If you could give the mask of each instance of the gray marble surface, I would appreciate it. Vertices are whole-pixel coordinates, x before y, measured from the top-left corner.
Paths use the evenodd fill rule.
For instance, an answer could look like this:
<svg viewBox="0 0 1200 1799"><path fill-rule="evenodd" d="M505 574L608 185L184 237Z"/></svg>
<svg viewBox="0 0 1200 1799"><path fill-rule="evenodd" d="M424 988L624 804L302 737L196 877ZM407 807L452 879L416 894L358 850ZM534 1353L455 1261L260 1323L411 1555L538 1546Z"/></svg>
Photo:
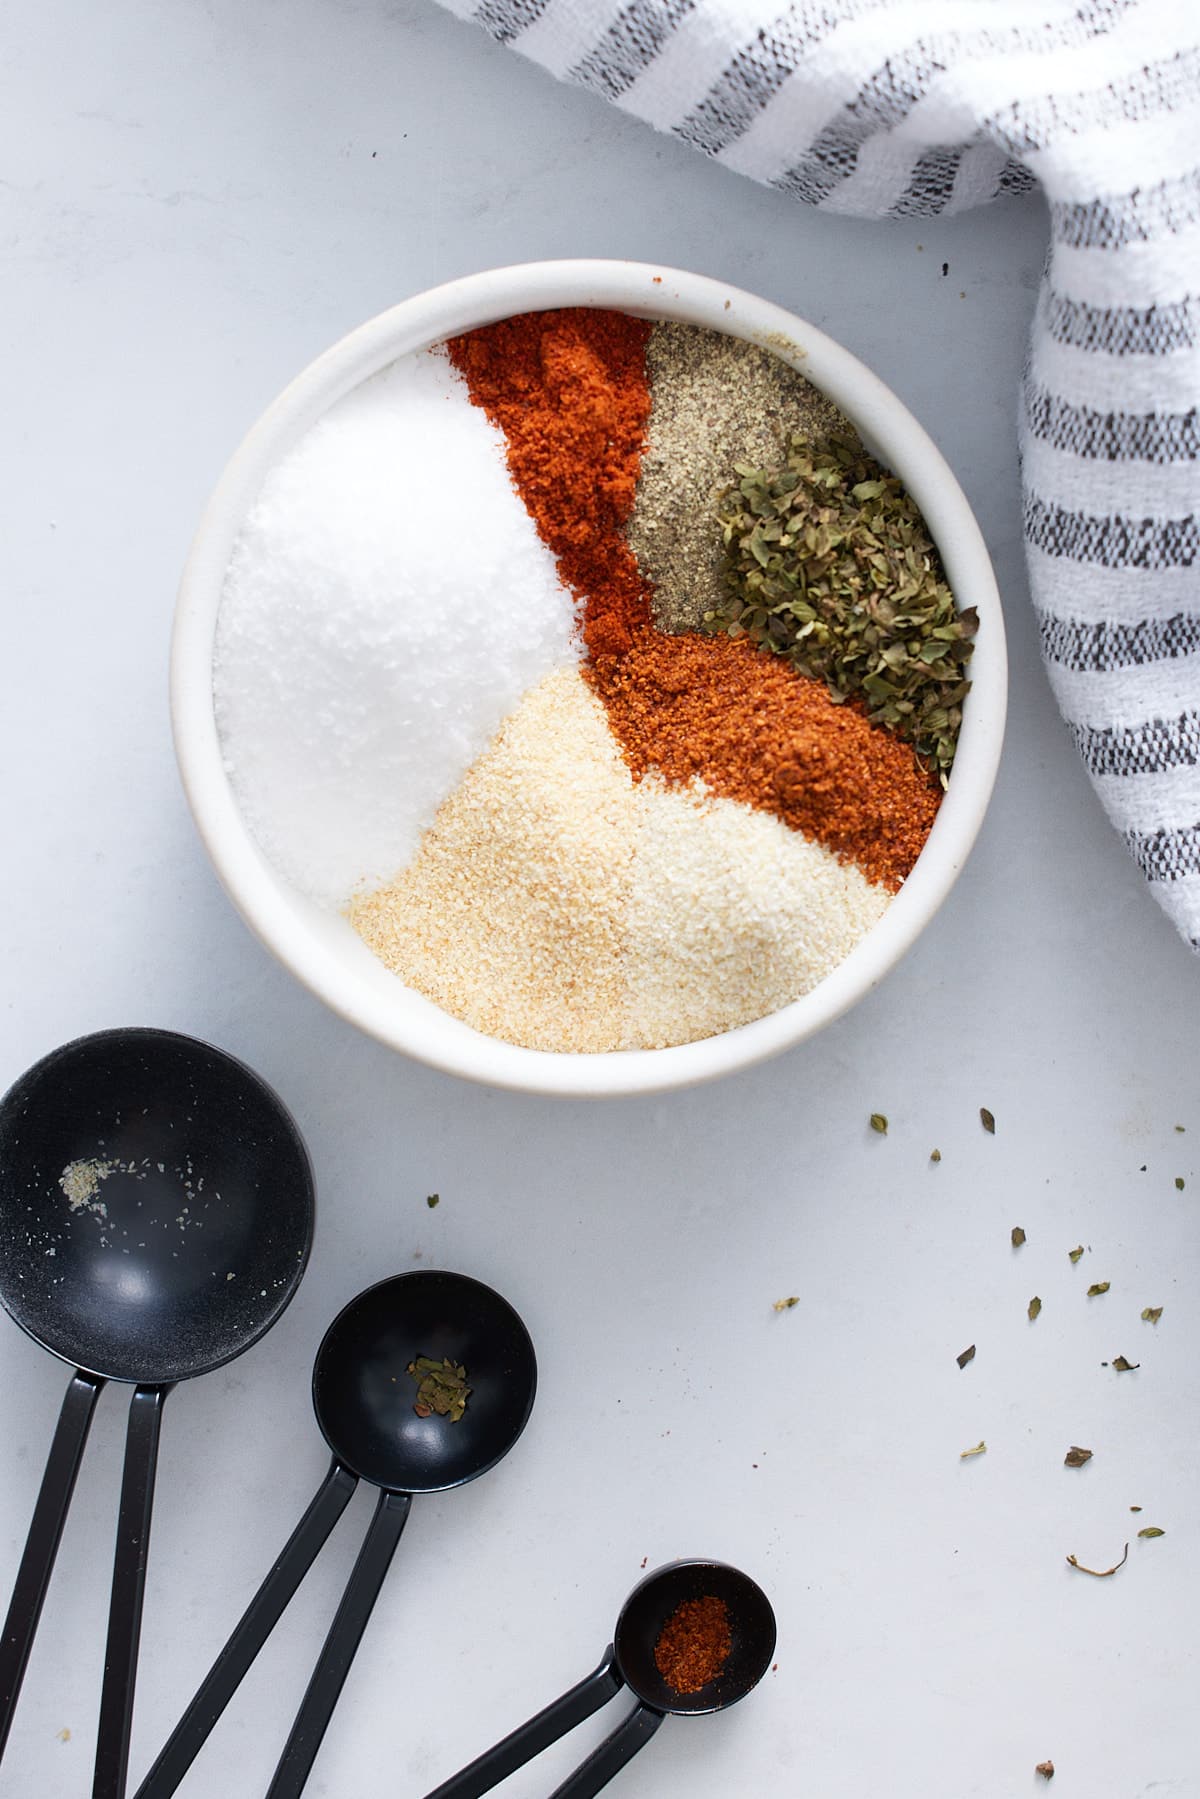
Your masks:
<svg viewBox="0 0 1200 1799"><path fill-rule="evenodd" d="M641 1566L696 1552L739 1562L771 1592L780 1626L777 1666L750 1700L724 1717L668 1724L615 1788L631 1799L820 1794L826 1799L1006 1799L1043 1790L1033 1766L1051 1756L1058 1799L1180 1799L1200 1793L1196 1687L1200 1128L1196 1015L1200 971L1152 903L1092 798L1039 666L1021 556L1015 414L1020 364L1046 237L1036 197L940 223L875 226L810 215L544 76L423 0L49 1L8 12L0 164L4 679L1 1077L5 1083L57 1042L104 1025L151 1022L213 1039L258 1067L296 1112L316 1160L322 1214L310 1275L278 1331L239 1364L175 1394L167 1409L133 1751L135 1785L321 1476L327 1459L308 1405L309 1364L326 1322L357 1289L403 1267L458 1266L496 1284L526 1316L542 1358L540 1399L519 1450L486 1481L417 1507L309 1785L314 1796L414 1799L589 1668ZM169 744L165 669L173 590L204 496L246 426L298 367L364 317L437 280L503 262L573 254L629 256L695 268L769 295L830 332L873 366L932 431L978 510L1004 593L1012 663L1009 737L994 801L971 863L933 928L879 991L833 1029L769 1066L696 1093L601 1105L536 1101L468 1087L397 1059L324 1011L258 948L223 897L186 815ZM89 1788L125 1407L115 1391L101 1405L0 1785L11 1799L71 1799ZM184 1799L253 1799L265 1789L370 1508L361 1494L187 1782ZM61 1366L0 1320L0 1588L15 1568L64 1380ZM596 1720L502 1790L537 1799L604 1730ZM1140 1524L1164 1528L1104 1582L1074 1572L1065 1556L1107 1568ZM1086 1469L1063 1469L1071 1443L1095 1450Z"/></svg>

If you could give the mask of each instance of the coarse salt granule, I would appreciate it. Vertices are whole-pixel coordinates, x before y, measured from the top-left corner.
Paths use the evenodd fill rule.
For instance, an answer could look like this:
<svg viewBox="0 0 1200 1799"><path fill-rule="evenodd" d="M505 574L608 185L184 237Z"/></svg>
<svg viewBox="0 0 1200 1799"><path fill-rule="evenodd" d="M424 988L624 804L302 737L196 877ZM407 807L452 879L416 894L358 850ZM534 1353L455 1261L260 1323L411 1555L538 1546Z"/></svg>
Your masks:
<svg viewBox="0 0 1200 1799"><path fill-rule="evenodd" d="M333 407L268 476L234 548L221 601L214 656L214 700L225 765L241 810L267 857L290 882L321 905L341 907L355 891L386 881L411 858L436 811L527 689L554 667L578 663L574 605L508 476L502 436L471 401L440 348L402 358Z"/></svg>
<svg viewBox="0 0 1200 1799"><path fill-rule="evenodd" d="M630 774L610 733L603 708L576 670L562 669L547 676L526 696L439 812L410 867L380 892L352 901L347 916L365 942L394 972L446 1010L483 1032L528 1047L557 1051L599 1051L618 1047L625 992L622 953L636 823Z"/></svg>
<svg viewBox="0 0 1200 1799"><path fill-rule="evenodd" d="M573 1052L665 1047L717 1034L774 1011L814 988L887 910L889 893L774 817L694 787L673 789L651 774L636 784L611 735L603 708L576 668L553 672L528 694L438 813L412 864L386 888L351 903L347 916L366 944L400 977L449 1012L487 1034L533 1049Z"/></svg>

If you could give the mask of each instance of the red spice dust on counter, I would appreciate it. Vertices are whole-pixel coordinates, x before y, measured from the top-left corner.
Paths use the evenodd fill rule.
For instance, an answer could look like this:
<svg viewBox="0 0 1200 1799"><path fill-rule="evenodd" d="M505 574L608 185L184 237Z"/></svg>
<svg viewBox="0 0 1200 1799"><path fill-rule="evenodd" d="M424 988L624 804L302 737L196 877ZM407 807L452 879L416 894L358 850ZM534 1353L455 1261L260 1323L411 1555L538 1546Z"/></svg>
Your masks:
<svg viewBox="0 0 1200 1799"><path fill-rule="evenodd" d="M654 1658L658 1671L668 1686L679 1695L693 1694L710 1683L721 1671L733 1646L727 1607L723 1600L713 1594L682 1602L665 1622L655 1643Z"/></svg>

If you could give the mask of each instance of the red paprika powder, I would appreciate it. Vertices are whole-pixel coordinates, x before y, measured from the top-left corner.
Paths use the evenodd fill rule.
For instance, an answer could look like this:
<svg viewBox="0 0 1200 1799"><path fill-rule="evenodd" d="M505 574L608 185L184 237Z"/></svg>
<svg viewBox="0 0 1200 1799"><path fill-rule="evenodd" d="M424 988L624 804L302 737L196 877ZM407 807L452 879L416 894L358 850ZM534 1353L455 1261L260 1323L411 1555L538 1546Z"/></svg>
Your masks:
<svg viewBox="0 0 1200 1799"><path fill-rule="evenodd" d="M677 1694L684 1695L698 1691L716 1677L728 1658L732 1644L727 1605L720 1597L708 1595L682 1602L664 1623L654 1646L655 1665L667 1685Z"/></svg>

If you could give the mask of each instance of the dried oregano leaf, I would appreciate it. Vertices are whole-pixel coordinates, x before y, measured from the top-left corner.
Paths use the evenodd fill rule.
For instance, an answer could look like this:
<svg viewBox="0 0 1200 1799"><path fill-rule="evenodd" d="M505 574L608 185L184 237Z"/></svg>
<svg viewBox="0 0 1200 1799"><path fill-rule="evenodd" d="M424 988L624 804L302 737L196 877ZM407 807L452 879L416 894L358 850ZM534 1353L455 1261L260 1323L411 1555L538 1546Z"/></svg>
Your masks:
<svg viewBox="0 0 1200 1799"><path fill-rule="evenodd" d="M1048 1780L1054 1776L1055 1769L1052 1760L1047 1760L1035 1765L1035 1772Z"/></svg>
<svg viewBox="0 0 1200 1799"><path fill-rule="evenodd" d="M1042 1302L1039 1296L1034 1296L1030 1301L1027 1308L1027 1314L1030 1321L1034 1321L1039 1315L1042 1308Z"/></svg>
<svg viewBox="0 0 1200 1799"><path fill-rule="evenodd" d="M1166 1534L1164 1530L1158 1527L1145 1527L1137 1532L1137 1536L1142 1539L1154 1539L1162 1537Z"/></svg>
<svg viewBox="0 0 1200 1799"><path fill-rule="evenodd" d="M1071 1446L1066 1455L1064 1465L1071 1468L1081 1467L1092 1458L1093 1454L1092 1450L1076 1446Z"/></svg>
<svg viewBox="0 0 1200 1799"><path fill-rule="evenodd" d="M1109 1291L1111 1283L1108 1280L1096 1283L1092 1283L1087 1290L1087 1297L1101 1296Z"/></svg>
<svg viewBox="0 0 1200 1799"><path fill-rule="evenodd" d="M942 1156L941 1152L939 1148L935 1148L931 1151L929 1159L931 1163L940 1163Z"/></svg>
<svg viewBox="0 0 1200 1799"><path fill-rule="evenodd" d="M773 1310L777 1312L782 1312L795 1307L799 1302L799 1296L789 1296L773 1302Z"/></svg>
<svg viewBox="0 0 1200 1799"><path fill-rule="evenodd" d="M960 1453L960 1459L966 1459L980 1455L986 1452L986 1443L983 1439L978 1444L961 1452Z"/></svg>
<svg viewBox="0 0 1200 1799"><path fill-rule="evenodd" d="M1128 1361L1124 1355L1119 1355L1112 1361L1111 1365L1115 1371L1120 1372L1132 1371L1140 1367L1140 1364L1134 1364Z"/></svg>
<svg viewBox="0 0 1200 1799"><path fill-rule="evenodd" d="M881 1135L886 1135L888 1130L888 1120L886 1116L880 1113L871 1113L869 1120L870 1128L875 1132Z"/></svg>
<svg viewBox="0 0 1200 1799"><path fill-rule="evenodd" d="M1084 1246L1081 1244L1075 1248L1068 1252L1071 1263L1075 1265L1084 1254Z"/></svg>
<svg viewBox="0 0 1200 1799"><path fill-rule="evenodd" d="M990 1110L985 1107L981 1107L979 1112L980 1120L984 1130L990 1134L995 1134L995 1121L994 1116Z"/></svg>
<svg viewBox="0 0 1200 1799"><path fill-rule="evenodd" d="M1161 1317L1164 1308L1161 1306L1156 1307L1148 1307L1144 1308L1141 1314L1141 1319L1156 1325Z"/></svg>
<svg viewBox="0 0 1200 1799"><path fill-rule="evenodd" d="M957 611L935 548L914 502L901 485L849 437L835 436L817 446L793 436L784 465L770 470L735 464L738 481L718 498L717 511L726 549L726 600L702 620L705 629L747 639L761 649L785 657L802 674L825 682L834 700L861 700L869 717L909 742L945 785L954 757L978 617L974 607Z"/></svg>
<svg viewBox="0 0 1200 1799"><path fill-rule="evenodd" d="M976 1347L973 1343L956 1357L957 1364L960 1370L965 1368L974 1358L976 1354Z"/></svg>
<svg viewBox="0 0 1200 1799"><path fill-rule="evenodd" d="M1011 1242L1014 1249L1022 1246L1027 1241L1026 1234L1023 1228L1018 1226L1012 1228L1011 1235Z"/></svg>

